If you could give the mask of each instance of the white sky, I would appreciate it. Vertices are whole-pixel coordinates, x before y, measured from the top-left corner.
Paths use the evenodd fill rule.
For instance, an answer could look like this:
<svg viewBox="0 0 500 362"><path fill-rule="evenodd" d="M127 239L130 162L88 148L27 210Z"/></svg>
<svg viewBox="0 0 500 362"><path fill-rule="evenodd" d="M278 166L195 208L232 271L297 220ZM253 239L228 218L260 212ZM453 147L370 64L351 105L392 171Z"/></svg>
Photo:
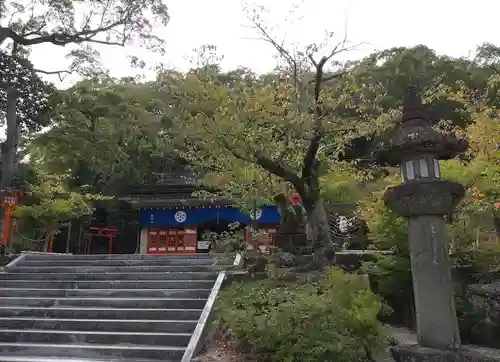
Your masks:
<svg viewBox="0 0 500 362"><path fill-rule="evenodd" d="M395 46L408 46L424 44L442 53L454 56L466 56L474 51L475 47L484 42L500 43L500 26L497 19L500 12L500 0L421 0L417 1L383 0L305 0L300 13L303 19L290 25L284 21L291 7L292 0L261 0L256 2L271 9L271 23L281 26L275 33L279 36L287 32L287 41L303 44L322 41L325 31L332 31L342 38L347 18L348 37L353 43L366 42L356 51L346 56L350 59L356 59L376 49L383 49ZM256 39L257 33L250 28L239 0L164 0L169 7L171 21L161 35L167 40L166 55L161 58L153 56L138 48L101 47L105 67L109 68L113 76L130 76L138 73L129 67L126 55L134 54L146 57L150 63L164 62L167 66L183 70L189 69L189 62L185 58L191 54L193 49L205 44L216 45L219 54L224 55L223 68L228 69L244 65L258 72L270 71L275 64L271 46ZM48 45L35 48L32 54L32 60L37 68L49 70L63 69L66 63L64 57L67 49ZM49 78L60 86L66 86L76 81L76 77L67 78L62 84L54 77Z"/></svg>

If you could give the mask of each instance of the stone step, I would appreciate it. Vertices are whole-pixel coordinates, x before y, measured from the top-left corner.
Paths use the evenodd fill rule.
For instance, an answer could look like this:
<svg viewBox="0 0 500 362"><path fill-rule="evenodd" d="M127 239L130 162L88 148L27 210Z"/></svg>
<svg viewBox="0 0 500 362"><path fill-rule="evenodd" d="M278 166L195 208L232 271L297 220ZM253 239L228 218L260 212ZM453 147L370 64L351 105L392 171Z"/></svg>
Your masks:
<svg viewBox="0 0 500 362"><path fill-rule="evenodd" d="M46 318L20 317L4 318L0 317L0 330L13 329L60 330L74 330L91 332L95 331L106 332L123 332L148 333L152 332L159 333L193 333L198 320L145 320L131 319L127 320L107 319L78 319Z"/></svg>
<svg viewBox="0 0 500 362"><path fill-rule="evenodd" d="M107 267L97 266L51 266L46 263L43 266L37 267L17 265L8 269L8 273L108 273L147 273L154 272L152 273L185 272L212 272L218 269L210 266L183 265L169 266L111 266Z"/></svg>
<svg viewBox="0 0 500 362"><path fill-rule="evenodd" d="M131 319L166 320L198 320L203 309L154 309L124 308L115 309L109 308L101 308L51 307L48 308L40 307L5 306L0 306L0 318L13 317L48 318L105 319Z"/></svg>
<svg viewBox="0 0 500 362"><path fill-rule="evenodd" d="M166 298L170 297L177 298L208 298L212 289L41 289L19 288L0 288L0 297L48 297L59 298L70 297L93 298L102 296L108 298Z"/></svg>
<svg viewBox="0 0 500 362"><path fill-rule="evenodd" d="M113 290L126 289L210 289L213 287L215 280L167 280L137 280L133 281L123 280L84 281L62 280L47 280L0 280L0 288L14 288L19 287L33 289L109 289Z"/></svg>
<svg viewBox="0 0 500 362"><path fill-rule="evenodd" d="M23 280L86 280L88 281L127 280L206 280L215 281L217 277L217 272L212 270L213 271L199 272L152 272L146 273L142 272L136 273L125 272L119 273L99 272L87 273L83 272L79 273L62 273L38 272L24 273L16 272L0 273L0 280L14 280L18 281Z"/></svg>
<svg viewBox="0 0 500 362"><path fill-rule="evenodd" d="M127 320L140 319L161 321L159 320L198 320L202 312L202 309L154 309L124 308L115 309L102 307L100 308L56 307L35 307L11 306L0 306L0 318L13 317L46 318L65 318L69 319L73 318L78 319L103 319L118 320L122 319Z"/></svg>
<svg viewBox="0 0 500 362"><path fill-rule="evenodd" d="M126 358L136 360L152 359L164 362L167 361L180 361L185 351L185 347L154 346L142 345L125 346L123 345L96 345L74 344L47 344L24 343L18 342L16 343L0 343L0 361L7 361L5 357L10 358L17 356L25 358L30 356L37 357L45 357L44 361L52 361L55 356L60 358L67 357L74 359L76 362L82 359L102 361L106 358L113 358L112 361L118 362L116 359Z"/></svg>
<svg viewBox="0 0 500 362"><path fill-rule="evenodd" d="M78 266L78 267L89 266L107 267L112 266L146 266L144 267L155 266L211 266L216 262L211 259L186 259L182 258L176 259L169 259L165 258L140 260L119 260L114 259L106 260L75 260L63 258L55 258L48 260L21 260L18 265L21 267L45 267L49 261L51 266L67 266L71 267Z"/></svg>
<svg viewBox="0 0 500 362"><path fill-rule="evenodd" d="M93 332L73 330L49 330L27 329L0 329L0 343L14 343L18 342L25 343L44 343L67 344L82 344L105 345L118 345L122 344L129 345L171 346L187 347L192 333L152 333L120 332L114 331L110 332L98 331Z"/></svg>
<svg viewBox="0 0 500 362"><path fill-rule="evenodd" d="M70 297L66 298L40 297L0 297L0 306L25 306L48 307L97 307L120 308L139 308L144 309L169 308L180 309L184 308L193 309L203 309L208 298L116 298L107 298L103 297L93 298Z"/></svg>
<svg viewBox="0 0 500 362"><path fill-rule="evenodd" d="M50 357L50 362L158 362L158 359L128 359L120 358L119 361L115 358L112 357L108 358L94 358L90 359L84 358L57 357ZM0 361L3 362L47 362L47 357L37 357L15 356L2 356L0 353ZM162 358L162 362L175 362L172 360L163 360Z"/></svg>
<svg viewBox="0 0 500 362"><path fill-rule="evenodd" d="M163 255L145 254L102 254L80 255L47 254L27 254L24 258L24 260L51 260L55 259L76 260L146 260L169 259L213 259L213 257L207 253L200 253L196 254L167 254Z"/></svg>

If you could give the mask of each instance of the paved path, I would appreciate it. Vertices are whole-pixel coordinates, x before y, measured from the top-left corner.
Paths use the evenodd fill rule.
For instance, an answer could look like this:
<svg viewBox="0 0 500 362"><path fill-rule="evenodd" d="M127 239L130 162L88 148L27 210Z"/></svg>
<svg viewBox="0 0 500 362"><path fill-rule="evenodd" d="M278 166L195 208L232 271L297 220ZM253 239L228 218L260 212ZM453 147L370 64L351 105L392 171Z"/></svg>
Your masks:
<svg viewBox="0 0 500 362"><path fill-rule="evenodd" d="M396 340L398 344L417 344L417 338L416 333L407 328L401 327L397 327L386 325L385 327L387 332L386 332L388 336L392 337ZM394 362L390 355L388 350L374 357L377 362Z"/></svg>

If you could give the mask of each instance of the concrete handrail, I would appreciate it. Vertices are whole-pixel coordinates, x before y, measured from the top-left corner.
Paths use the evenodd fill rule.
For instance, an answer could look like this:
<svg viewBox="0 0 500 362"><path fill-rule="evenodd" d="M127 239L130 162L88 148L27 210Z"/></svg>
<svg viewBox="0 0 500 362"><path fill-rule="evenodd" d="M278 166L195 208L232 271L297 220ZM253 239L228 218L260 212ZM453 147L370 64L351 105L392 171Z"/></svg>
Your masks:
<svg viewBox="0 0 500 362"><path fill-rule="evenodd" d="M204 334L205 330L210 319L217 296L219 291L226 276L226 271L221 271L218 275L217 279L208 298L207 302L204 308L193 333L183 356L181 362L189 362L195 357L202 347Z"/></svg>
<svg viewBox="0 0 500 362"><path fill-rule="evenodd" d="M226 277L226 271L221 271L219 273L200 317L181 361L182 362L190 362L200 351L203 345L207 325L211 319L213 310L218 293L221 288ZM243 258L241 253L237 253L232 266L238 266L242 264Z"/></svg>
<svg viewBox="0 0 500 362"><path fill-rule="evenodd" d="M73 253L60 253L48 252L30 251L22 251L21 254L26 254L43 255L73 255Z"/></svg>
<svg viewBox="0 0 500 362"><path fill-rule="evenodd" d="M16 258L6 265L4 266L3 270L6 271L14 266L21 261L28 255L74 255L71 253L55 253L47 252L27 251L22 251L20 255Z"/></svg>
<svg viewBox="0 0 500 362"><path fill-rule="evenodd" d="M4 269L6 271L14 266L21 261L26 257L27 253L21 253L21 255L20 255L5 266Z"/></svg>

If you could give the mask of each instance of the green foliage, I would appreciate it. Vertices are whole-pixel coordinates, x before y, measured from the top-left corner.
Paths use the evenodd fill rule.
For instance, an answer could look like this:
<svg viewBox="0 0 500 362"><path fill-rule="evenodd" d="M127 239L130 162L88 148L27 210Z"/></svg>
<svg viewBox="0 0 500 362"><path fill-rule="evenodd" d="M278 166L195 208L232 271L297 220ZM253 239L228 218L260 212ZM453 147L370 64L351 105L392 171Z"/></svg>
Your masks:
<svg viewBox="0 0 500 362"><path fill-rule="evenodd" d="M333 165L327 173L321 178L322 194L323 199L331 203L346 204L356 204L364 194L360 184L362 180L362 174L352 166L340 163L337 165Z"/></svg>
<svg viewBox="0 0 500 362"><path fill-rule="evenodd" d="M12 86L7 86L15 84L15 88L18 93L18 98L23 99L23 102L18 102L17 108L18 116L18 122L21 122L23 130L27 128L31 131L39 131L42 126L46 126L49 122L47 118L43 116L50 106L49 97L53 90L52 86L45 83L40 79L34 70L32 64L27 60L10 55L0 50L0 69L2 69L0 76L0 123L4 125L7 115L7 90Z"/></svg>
<svg viewBox="0 0 500 362"><path fill-rule="evenodd" d="M201 240L210 240L212 246L211 250L216 252L223 253L232 253L244 250L246 244L244 238L243 231L239 222L235 222L228 225L228 230L224 231L220 233L212 232L207 232L202 236Z"/></svg>
<svg viewBox="0 0 500 362"><path fill-rule="evenodd" d="M42 174L38 184L34 184L28 186L28 190L26 203L17 207L15 211L14 216L18 221L21 230L26 229L37 228L42 229L47 235L52 235L58 232L63 222L91 214L93 210L92 208L91 201L101 199L98 195L84 194L76 192L69 191L65 186L62 179L56 176Z"/></svg>
<svg viewBox="0 0 500 362"><path fill-rule="evenodd" d="M336 269L332 269L326 279L302 285L279 286L272 281L255 282L235 284L222 293L218 307L219 321L222 327L229 328L235 347L251 354L260 361L293 362L334 361L345 362L364 361L367 356L367 352L384 347L381 326L376 317L380 309L380 301L367 289L363 288L361 281L355 276L349 276Z"/></svg>
<svg viewBox="0 0 500 362"><path fill-rule="evenodd" d="M60 92L58 104L54 111L53 119L55 123L53 128L34 138L30 145L34 155L50 173L65 175L70 170L71 174L67 175L72 181L72 185L76 187L87 186L91 192L106 194L119 194L128 185L136 185L148 182L154 172L162 172L168 160L175 158L165 133L168 127L168 121L164 116L165 105L159 100L159 96L152 86L110 79L102 82L82 81L71 88Z"/></svg>

